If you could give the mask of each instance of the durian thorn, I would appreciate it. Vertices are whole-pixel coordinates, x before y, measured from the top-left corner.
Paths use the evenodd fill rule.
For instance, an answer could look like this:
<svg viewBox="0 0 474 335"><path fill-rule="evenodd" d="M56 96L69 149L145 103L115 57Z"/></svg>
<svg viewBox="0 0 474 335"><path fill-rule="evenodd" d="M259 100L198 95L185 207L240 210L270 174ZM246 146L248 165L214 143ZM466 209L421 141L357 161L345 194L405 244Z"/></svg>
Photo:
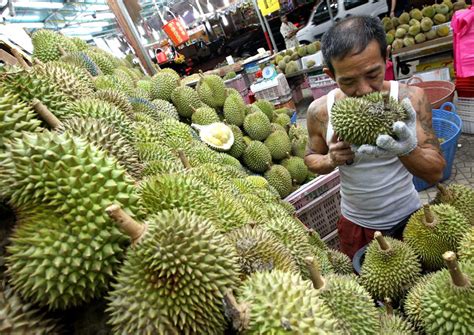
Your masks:
<svg viewBox="0 0 474 335"><path fill-rule="evenodd" d="M433 227L435 224L435 218L432 211L431 210L429 204L425 204L423 207L425 222L424 222L426 226Z"/></svg>
<svg viewBox="0 0 474 335"><path fill-rule="evenodd" d="M45 64L38 59L39 58L34 58L33 61L34 64L37 65L42 65Z"/></svg>
<svg viewBox="0 0 474 335"><path fill-rule="evenodd" d="M191 105L188 106L191 108L191 109L194 114L197 110L196 108Z"/></svg>
<svg viewBox="0 0 474 335"><path fill-rule="evenodd" d="M315 289L321 289L325 286L325 282L323 276L322 278L319 266L316 261L313 257L306 257L305 260L306 265L310 274L310 278L312 282Z"/></svg>
<svg viewBox="0 0 474 335"><path fill-rule="evenodd" d="M230 288L224 295L224 304L226 313L232 321L233 328L238 331L241 332L248 329L250 318L249 308L247 304L238 304Z"/></svg>
<svg viewBox="0 0 474 335"><path fill-rule="evenodd" d="M389 315L393 315L394 313L392 302L392 301L389 297L385 297L384 299L384 303L386 308L386 313Z"/></svg>
<svg viewBox="0 0 474 335"><path fill-rule="evenodd" d="M456 255L453 251L448 251L443 254L443 258L445 261L451 276L452 281L455 286L460 287L465 287L469 285L470 285L470 281L468 277L460 270Z"/></svg>
<svg viewBox="0 0 474 335"><path fill-rule="evenodd" d="M182 149L178 149L177 151L179 156L179 158L181 162L185 168L186 169L190 169L192 168L187 157L185 153Z"/></svg>
<svg viewBox="0 0 474 335"><path fill-rule="evenodd" d="M391 248L389 244L384 237L380 231L376 231L374 234L374 237L377 241L381 249L385 251L390 250Z"/></svg>
<svg viewBox="0 0 474 335"><path fill-rule="evenodd" d="M20 53L16 48L12 48L11 50L13 54L13 55L16 59L22 68L28 70L30 69L30 67L26 62L23 57Z"/></svg>
<svg viewBox="0 0 474 335"><path fill-rule="evenodd" d="M133 244L138 243L139 239L143 236L146 230L146 225L142 225L138 223L125 212L120 206L116 204L111 204L113 205L108 206L105 210L108 215L121 229L125 233L131 238Z"/></svg>
<svg viewBox="0 0 474 335"><path fill-rule="evenodd" d="M51 128L51 129L55 129L62 125L61 121L52 113L51 113L45 105L39 100L35 98L35 99L32 100L32 106L35 111Z"/></svg>
<svg viewBox="0 0 474 335"><path fill-rule="evenodd" d="M67 54L63 47L62 46L58 46L58 50L62 56L65 56Z"/></svg>

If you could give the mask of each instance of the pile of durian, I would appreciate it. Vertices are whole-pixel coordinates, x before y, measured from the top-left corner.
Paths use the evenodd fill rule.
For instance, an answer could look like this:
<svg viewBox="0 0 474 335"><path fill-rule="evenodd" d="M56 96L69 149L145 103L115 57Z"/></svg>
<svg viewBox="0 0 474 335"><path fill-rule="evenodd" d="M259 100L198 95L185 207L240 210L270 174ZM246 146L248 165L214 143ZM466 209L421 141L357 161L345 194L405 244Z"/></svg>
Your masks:
<svg viewBox="0 0 474 335"><path fill-rule="evenodd" d="M293 49L288 49L281 52L277 54L272 62L283 74L289 75L294 73L300 70L299 66L297 61L308 55L316 54L321 48L321 42L317 40L308 45L299 45ZM307 68L312 68L315 64L315 60L308 60L305 64Z"/></svg>
<svg viewBox="0 0 474 335"><path fill-rule="evenodd" d="M386 34L387 44L392 46L392 49L395 50L410 46L440 37L444 37L449 35L450 31L449 27L445 25L437 26L450 21L452 16L455 11L467 8L465 1L461 0L454 3L450 0L444 0L439 4L423 6L422 10L415 8L408 12L404 12L398 17L384 17L382 21Z"/></svg>
<svg viewBox="0 0 474 335"><path fill-rule="evenodd" d="M3 68L0 74L0 193L2 221L0 252L0 334L102 333L135 334L222 334L232 329L241 333L350 334L410 334L422 329L429 333L473 333L473 241L472 221L474 196L472 190L461 186L442 188L438 199L445 203L427 208L414 215L407 228L405 243L378 236L368 249L361 276L355 277L349 257L327 247L316 232L308 229L294 216L294 208L279 198L288 191L278 184L290 174L284 163L271 165L272 160L283 160L293 148L288 138L303 142L306 135L298 128L288 127L286 112L278 113L266 101L245 107L238 95L224 88L220 79L204 75L196 90L179 84L179 78L173 71L163 70L152 78L145 77L128 63L79 41L43 29L33 34L35 65L29 69ZM250 138L234 144L229 153L216 152L201 141L189 124L213 122L223 117L237 135L241 126ZM3 235L7 211L15 213L12 230ZM266 177L248 174L232 151L252 170L265 173ZM421 277L422 266L436 272L428 277ZM386 309L376 308L375 299L385 301ZM458 252L460 264L450 251Z"/></svg>

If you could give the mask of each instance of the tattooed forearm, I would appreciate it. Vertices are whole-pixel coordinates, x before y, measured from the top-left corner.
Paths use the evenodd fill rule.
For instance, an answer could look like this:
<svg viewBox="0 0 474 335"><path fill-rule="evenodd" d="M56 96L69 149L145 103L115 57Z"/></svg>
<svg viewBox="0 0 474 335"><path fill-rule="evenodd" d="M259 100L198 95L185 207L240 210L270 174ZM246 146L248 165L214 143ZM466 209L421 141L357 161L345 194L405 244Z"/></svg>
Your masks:
<svg viewBox="0 0 474 335"><path fill-rule="evenodd" d="M419 100L420 107L419 111L421 112L420 114L419 121L425 137L424 141L418 144L423 145L430 145L440 153L440 145L438 140L432 128L431 105L425 95Z"/></svg>

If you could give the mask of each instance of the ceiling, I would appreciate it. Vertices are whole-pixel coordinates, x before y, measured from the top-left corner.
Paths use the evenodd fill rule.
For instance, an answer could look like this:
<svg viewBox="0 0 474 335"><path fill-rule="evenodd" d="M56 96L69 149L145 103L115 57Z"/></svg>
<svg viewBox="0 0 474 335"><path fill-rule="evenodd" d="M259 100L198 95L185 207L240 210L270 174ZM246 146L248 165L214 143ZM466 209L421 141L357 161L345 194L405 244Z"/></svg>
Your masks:
<svg viewBox="0 0 474 335"><path fill-rule="evenodd" d="M20 27L32 30L44 28L59 30L66 35L87 38L102 36L116 32L117 26L114 14L110 11L106 0L35 0L31 1L17 0L0 0L0 13L3 24L13 24ZM141 16L146 19L158 14L158 12L166 16L170 11L176 15L182 15L187 11L192 12L194 8L198 8L197 1L201 6L203 13L207 13L208 0L193 0L189 1L183 0L138 0L142 8ZM236 1L230 0L209 0L215 10L221 9Z"/></svg>

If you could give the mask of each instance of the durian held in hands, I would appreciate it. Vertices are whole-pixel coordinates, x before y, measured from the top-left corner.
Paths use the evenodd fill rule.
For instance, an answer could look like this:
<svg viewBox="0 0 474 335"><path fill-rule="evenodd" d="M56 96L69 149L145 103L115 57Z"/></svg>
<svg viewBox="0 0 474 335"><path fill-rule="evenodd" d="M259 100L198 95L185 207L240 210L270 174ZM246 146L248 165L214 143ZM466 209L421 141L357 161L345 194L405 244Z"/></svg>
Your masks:
<svg viewBox="0 0 474 335"><path fill-rule="evenodd" d="M404 121L408 118L408 113L402 105L385 93L375 92L359 98L348 97L341 100L336 101L331 112L331 121L335 132L345 141L355 145L362 145L367 144L372 145L376 145L377 136L386 134L394 137L393 126L396 121Z"/></svg>

